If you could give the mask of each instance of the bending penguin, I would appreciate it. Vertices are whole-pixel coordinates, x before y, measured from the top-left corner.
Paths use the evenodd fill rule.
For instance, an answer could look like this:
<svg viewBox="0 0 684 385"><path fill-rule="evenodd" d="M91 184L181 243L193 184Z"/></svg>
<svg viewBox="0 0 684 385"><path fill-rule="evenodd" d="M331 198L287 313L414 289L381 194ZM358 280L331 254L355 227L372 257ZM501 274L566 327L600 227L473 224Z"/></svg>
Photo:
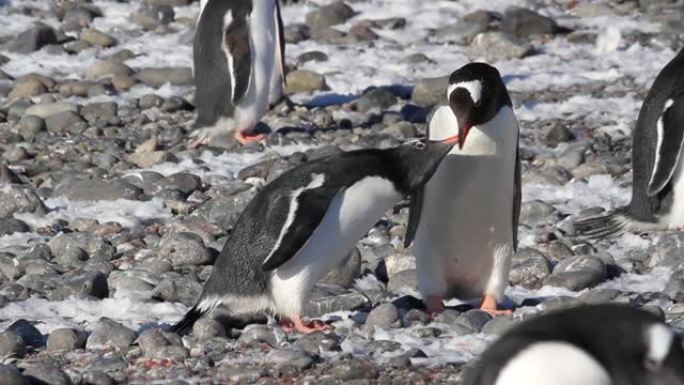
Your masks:
<svg viewBox="0 0 684 385"><path fill-rule="evenodd" d="M627 305L603 304L585 306L557 311L539 316L515 326L489 347L466 376L466 385L660 385L684 385L684 352L680 338L653 314Z"/></svg>
<svg viewBox="0 0 684 385"><path fill-rule="evenodd" d="M439 163L455 143L454 137L440 141L414 140L392 149L366 149L327 157L303 164L285 173L264 187L247 206L239 218L220 255L197 303L172 329L180 333L190 330L195 321L220 305L227 307L231 315L240 316L266 313L279 316L284 329L309 332L325 329L321 323L304 323L301 316L304 303L314 284L342 261L347 254L383 214L407 195L419 188L431 177Z"/></svg>
<svg viewBox="0 0 684 385"><path fill-rule="evenodd" d="M198 129L190 134L195 140L193 146L206 144L213 138L234 131L234 138L242 144L263 139L263 134L254 133L255 127L271 105L278 101L282 96L285 77L285 45L280 7L277 0L202 0L193 47L195 94L195 103L198 113L195 125Z"/></svg>
<svg viewBox="0 0 684 385"><path fill-rule="evenodd" d="M642 105L633 135L632 163L633 167L632 197L629 204L612 212L580 220L575 223L576 229L580 235L596 238L619 234L625 231L651 231L673 229L681 229L684 225L684 179L681 153L684 142L684 48L668 63L658 75Z"/></svg>
<svg viewBox="0 0 684 385"><path fill-rule="evenodd" d="M511 257L516 247L520 199L520 168L518 156L518 126L509 95L497 69L485 63L469 63L451 74L447 89L448 104L436 108L428 122L428 139L435 140L458 134L459 145L453 148L438 168L433 178L420 190L412 196L405 244L407 248L413 240L417 266L419 290L430 314L443 311L443 298L459 297L463 299L483 296L481 309L491 314L502 313L497 308L507 284Z"/></svg>

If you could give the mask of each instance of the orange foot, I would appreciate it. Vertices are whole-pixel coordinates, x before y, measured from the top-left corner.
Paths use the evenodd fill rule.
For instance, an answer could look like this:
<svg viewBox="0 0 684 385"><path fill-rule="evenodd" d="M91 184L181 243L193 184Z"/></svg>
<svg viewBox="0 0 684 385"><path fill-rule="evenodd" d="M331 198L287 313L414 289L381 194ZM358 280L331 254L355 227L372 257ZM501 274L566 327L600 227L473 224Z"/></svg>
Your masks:
<svg viewBox="0 0 684 385"><path fill-rule="evenodd" d="M307 323L304 322L301 317L298 316L293 318L281 317L280 324L284 331L288 333L297 332L305 334L328 331L332 329L331 326L326 324L319 320L314 320Z"/></svg>
<svg viewBox="0 0 684 385"><path fill-rule="evenodd" d="M499 310L497 304L495 296L489 294L485 294L481 305L480 310L484 311L488 313L493 317L500 315L511 315L512 311L508 309L503 310Z"/></svg>
<svg viewBox="0 0 684 385"><path fill-rule="evenodd" d="M234 136L234 137L240 144L245 145L252 142L258 142L266 138L264 134L260 134L252 135L243 131L239 130L236 130Z"/></svg>
<svg viewBox="0 0 684 385"><path fill-rule="evenodd" d="M208 138L200 138L202 139L198 139L190 143L189 148L194 149L195 149L208 144L209 140Z"/></svg>
<svg viewBox="0 0 684 385"><path fill-rule="evenodd" d="M424 301L426 306L426 310L431 319L444 311L444 305L441 296L433 295L428 295Z"/></svg>

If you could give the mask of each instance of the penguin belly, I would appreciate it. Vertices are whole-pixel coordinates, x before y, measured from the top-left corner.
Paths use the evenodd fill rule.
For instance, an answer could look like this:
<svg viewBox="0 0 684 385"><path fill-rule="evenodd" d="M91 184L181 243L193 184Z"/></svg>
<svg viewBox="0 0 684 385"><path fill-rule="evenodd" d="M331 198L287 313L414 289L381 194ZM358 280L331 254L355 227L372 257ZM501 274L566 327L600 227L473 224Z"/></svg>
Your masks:
<svg viewBox="0 0 684 385"><path fill-rule="evenodd" d="M424 299L429 295L437 295L447 297L471 298L479 296L484 292L492 274L495 255L512 252L513 169L502 164L501 159L495 156L470 156L448 155L426 186L420 227L416 235L415 250L419 274L428 276L419 277L419 288Z"/></svg>
<svg viewBox="0 0 684 385"><path fill-rule="evenodd" d="M252 71L249 86L244 96L235 107L233 119L237 129L243 130L253 128L268 110L269 94L271 87L272 72L274 71L275 59L276 31L276 24L274 16L276 4L274 0L263 1L253 1L254 6L249 23L250 23L249 33L252 52Z"/></svg>
<svg viewBox="0 0 684 385"><path fill-rule="evenodd" d="M292 317L301 315L303 311L303 304L316 282L341 263L355 245L379 219L386 212L402 199L402 195L395 189L392 181L379 177L366 177L338 194L332 201L321 222L301 250L290 260L273 271L270 280L270 292L278 314Z"/></svg>

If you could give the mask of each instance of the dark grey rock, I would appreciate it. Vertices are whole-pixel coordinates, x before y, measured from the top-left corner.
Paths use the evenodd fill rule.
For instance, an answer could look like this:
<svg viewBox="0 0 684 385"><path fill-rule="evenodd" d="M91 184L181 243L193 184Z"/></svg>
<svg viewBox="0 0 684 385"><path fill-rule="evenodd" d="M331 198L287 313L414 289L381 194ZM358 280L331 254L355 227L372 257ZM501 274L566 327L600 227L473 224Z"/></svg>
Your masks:
<svg viewBox="0 0 684 385"><path fill-rule="evenodd" d="M161 106L160 105L160 110L163 112L171 113L179 111L190 111L194 109L193 105L185 99L177 96L170 96L164 100Z"/></svg>
<svg viewBox="0 0 684 385"><path fill-rule="evenodd" d="M206 340L217 337L226 337L227 335L226 329L224 327L221 323L211 318L206 317L199 320L193 325L192 334L196 337L201 340Z"/></svg>
<svg viewBox="0 0 684 385"><path fill-rule="evenodd" d="M293 349L280 349L271 351L266 358L266 362L277 367L290 366L302 370L306 369L312 366L314 362L313 358L305 351L297 349Z"/></svg>
<svg viewBox="0 0 684 385"><path fill-rule="evenodd" d="M157 95L153 94L146 94L141 97L138 102L138 106L142 109L147 109L155 107L160 107L164 101L165 100L161 97Z"/></svg>
<svg viewBox="0 0 684 385"><path fill-rule="evenodd" d="M302 54L297 57L297 61L300 65L311 61L316 62L325 62L329 60L328 55L323 52L319 51L309 51Z"/></svg>
<svg viewBox="0 0 684 385"><path fill-rule="evenodd" d="M383 303L371 310L366 319L365 327L371 330L376 327L387 329L398 327L401 327L401 319L397 307L391 303Z"/></svg>
<svg viewBox="0 0 684 385"><path fill-rule="evenodd" d="M169 260L174 266L183 265L203 265L213 263L213 256L205 246L201 237L195 233L183 232L173 233L163 238L160 244L159 256Z"/></svg>
<svg viewBox="0 0 684 385"><path fill-rule="evenodd" d="M81 254L78 250L85 252L87 257L94 259L105 261L109 261L113 259L115 251L114 247L106 240L99 236L88 233L63 233L51 239L49 244L52 254L57 258L63 258L68 259L75 253L80 256Z"/></svg>
<svg viewBox="0 0 684 385"><path fill-rule="evenodd" d="M58 287L57 292L65 299L71 296L75 296L79 297L84 296L89 296L100 299L107 298L109 295L109 290L107 276L103 273L99 271L83 271L81 272L71 272L64 275L63 277L65 281L64 284Z"/></svg>
<svg viewBox="0 0 684 385"><path fill-rule="evenodd" d="M516 325L517 321L515 321L511 315L500 315L492 319L483 326L481 332L485 334L489 334L502 335Z"/></svg>
<svg viewBox="0 0 684 385"><path fill-rule="evenodd" d="M543 283L553 286L558 286L577 291L594 286L602 282L606 279L606 266L601 260L595 257L587 256L579 256L566 259L558 263L554 269L552 274L545 279Z"/></svg>
<svg viewBox="0 0 684 385"><path fill-rule="evenodd" d="M291 44L296 44L302 41L308 40L311 37L309 25L297 23L290 24L286 24L284 32L284 36L286 43Z"/></svg>
<svg viewBox="0 0 684 385"><path fill-rule="evenodd" d="M93 328L91 335L87 338L86 349L91 350L97 350L112 349L126 351L129 347L136 337L136 333L132 330L119 323L106 318L101 318Z"/></svg>
<svg viewBox="0 0 684 385"><path fill-rule="evenodd" d="M30 385L30 381L20 373L18 369L13 366L9 365L0 364L0 385Z"/></svg>
<svg viewBox="0 0 684 385"><path fill-rule="evenodd" d="M88 27L95 17L101 17L102 15L101 11L92 6L85 5L81 6L72 6L67 9L62 19L62 30L76 30Z"/></svg>
<svg viewBox="0 0 684 385"><path fill-rule="evenodd" d="M676 270L670 277L665 287L664 292L673 300L680 302L684 302L684 270Z"/></svg>
<svg viewBox="0 0 684 385"><path fill-rule="evenodd" d="M318 355L324 352L336 352L340 350L341 339L336 333L311 333L302 336L295 341L292 346L305 351L314 356Z"/></svg>
<svg viewBox="0 0 684 385"><path fill-rule="evenodd" d="M550 264L542 253L532 248L521 248L513 255L511 263L511 269L509 275L509 280L513 286L520 285L527 288L539 288L544 280L551 272Z"/></svg>
<svg viewBox="0 0 684 385"><path fill-rule="evenodd" d="M165 67L161 68L145 68L136 73L136 78L143 83L152 87L158 88L167 83L174 85L188 85L192 84L193 78L191 69L186 67Z"/></svg>
<svg viewBox="0 0 684 385"><path fill-rule="evenodd" d="M511 38L500 32L483 32L474 37L470 45L469 56L473 58L485 58L489 61L494 62L503 60L518 59L530 55L533 51L533 47L528 43Z"/></svg>
<svg viewBox="0 0 684 385"><path fill-rule="evenodd" d="M256 193L255 189L249 189L234 195L215 198L205 203L196 209L191 216L198 216L204 218L217 225L225 231L231 230L238 217L242 212L247 203L253 198Z"/></svg>
<svg viewBox="0 0 684 385"><path fill-rule="evenodd" d="M101 102L97 103L93 103L83 106L80 110L80 115L84 118L91 123L95 122L99 120L107 120L113 118L117 116L118 106L116 102Z"/></svg>
<svg viewBox="0 0 684 385"><path fill-rule="evenodd" d="M41 23L36 23L33 27L20 33L20 34L16 36L9 46L9 50L21 54L27 54L36 51L49 44L54 44L58 42L56 31L48 25Z"/></svg>
<svg viewBox="0 0 684 385"><path fill-rule="evenodd" d="M22 358L26 352L26 346L22 338L16 333L12 331L5 331L0 333L0 357L9 357Z"/></svg>
<svg viewBox="0 0 684 385"><path fill-rule="evenodd" d="M598 303L605 303L610 301L616 298L621 294L619 290L613 289L596 289L585 292L577 298L585 303L591 304Z"/></svg>
<svg viewBox="0 0 684 385"><path fill-rule="evenodd" d="M377 368L358 358L354 358L350 360L337 363L332 367L331 373L334 377L336 379L340 381L348 381L370 379L377 377Z"/></svg>
<svg viewBox="0 0 684 385"><path fill-rule="evenodd" d="M467 14L463 16L463 21L478 24L488 29L494 24L498 22L502 19L502 15L500 13L491 11L483 10L478 10Z"/></svg>
<svg viewBox="0 0 684 385"><path fill-rule="evenodd" d="M45 119L47 131L55 133L81 133L87 128L87 124L78 114L72 111L64 111L49 116Z"/></svg>
<svg viewBox="0 0 684 385"><path fill-rule="evenodd" d="M23 319L19 319L8 326L6 330L7 331L13 332L20 336L24 342L27 346L31 346L36 348L41 347L45 345L45 341L42 335L38 329L30 322Z"/></svg>
<svg viewBox="0 0 684 385"><path fill-rule="evenodd" d="M0 201L0 218L7 218L16 213L24 213L45 214L48 210L40 198L30 185L24 184L17 175L4 165L0 165Z"/></svg>
<svg viewBox="0 0 684 385"><path fill-rule="evenodd" d="M504 12L501 24L501 29L506 33L516 37L527 37L531 35L542 34L555 34L560 30L555 20L540 14L532 10L518 7L511 7Z"/></svg>
<svg viewBox="0 0 684 385"><path fill-rule="evenodd" d="M24 370L23 375L30 379L32 383L55 385L71 385L72 383L71 379L58 367L54 363L41 362L29 366Z"/></svg>
<svg viewBox="0 0 684 385"><path fill-rule="evenodd" d="M467 310L464 314L463 312L457 319L456 322L475 332L480 332L486 323L492 320L492 316L484 311L477 309Z"/></svg>
<svg viewBox="0 0 684 385"><path fill-rule="evenodd" d="M326 27L344 23L355 15L355 13L353 9L342 1L335 1L328 5L320 7L320 8L310 12L306 16L306 23L313 28L316 27Z"/></svg>
<svg viewBox="0 0 684 385"><path fill-rule="evenodd" d="M49 335L47 345L47 351L54 352L59 351L68 352L85 347L86 338L84 333L70 328L62 328L52 331Z"/></svg>
<svg viewBox="0 0 684 385"><path fill-rule="evenodd" d="M249 345L254 346L261 343L264 343L272 347L278 346L280 339L271 326L256 324L251 324L246 326L237 341L243 345Z"/></svg>
<svg viewBox="0 0 684 385"><path fill-rule="evenodd" d="M30 232L30 227L26 223L22 221L17 219L11 218L4 219L0 218L0 236L13 234L17 233Z"/></svg>
<svg viewBox="0 0 684 385"><path fill-rule="evenodd" d="M574 135L566 126L559 124L552 124L546 131L543 138L543 143L550 147L555 147L561 143L568 142L574 139Z"/></svg>
<svg viewBox="0 0 684 385"><path fill-rule="evenodd" d="M18 127L19 133L26 141L31 141L37 134L46 130L46 125L45 121L41 118L36 116L26 115L20 119Z"/></svg>
<svg viewBox="0 0 684 385"><path fill-rule="evenodd" d="M192 306L200 295L202 290L202 286L199 282L183 277L176 277L174 278L165 278L156 286L153 292L153 298L156 298L171 302L180 302L187 306Z"/></svg>
<svg viewBox="0 0 684 385"><path fill-rule="evenodd" d="M354 247L350 253L340 265L326 275L320 282L327 284L335 285L343 287L350 287L361 274L361 255L358 248Z"/></svg>
<svg viewBox="0 0 684 385"><path fill-rule="evenodd" d="M319 317L326 314L339 311L346 311L369 309L371 304L369 298L358 292L347 292L341 288L332 286L327 286L317 285L314 289L314 291L310 298L305 304L304 313L311 317Z"/></svg>
<svg viewBox="0 0 684 385"><path fill-rule="evenodd" d="M520 219L520 223L530 226L533 226L545 223L552 219L552 215L556 210L551 204L538 200L534 200L521 203Z"/></svg>

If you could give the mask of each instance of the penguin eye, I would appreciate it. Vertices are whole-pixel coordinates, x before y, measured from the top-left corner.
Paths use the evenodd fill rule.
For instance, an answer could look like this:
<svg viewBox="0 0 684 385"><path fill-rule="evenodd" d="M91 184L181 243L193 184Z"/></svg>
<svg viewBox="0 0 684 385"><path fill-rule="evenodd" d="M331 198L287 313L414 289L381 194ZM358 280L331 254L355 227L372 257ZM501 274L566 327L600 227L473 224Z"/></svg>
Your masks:
<svg viewBox="0 0 684 385"><path fill-rule="evenodd" d="M418 141L414 144L414 148L418 150L422 150L425 148L426 144L420 141Z"/></svg>

